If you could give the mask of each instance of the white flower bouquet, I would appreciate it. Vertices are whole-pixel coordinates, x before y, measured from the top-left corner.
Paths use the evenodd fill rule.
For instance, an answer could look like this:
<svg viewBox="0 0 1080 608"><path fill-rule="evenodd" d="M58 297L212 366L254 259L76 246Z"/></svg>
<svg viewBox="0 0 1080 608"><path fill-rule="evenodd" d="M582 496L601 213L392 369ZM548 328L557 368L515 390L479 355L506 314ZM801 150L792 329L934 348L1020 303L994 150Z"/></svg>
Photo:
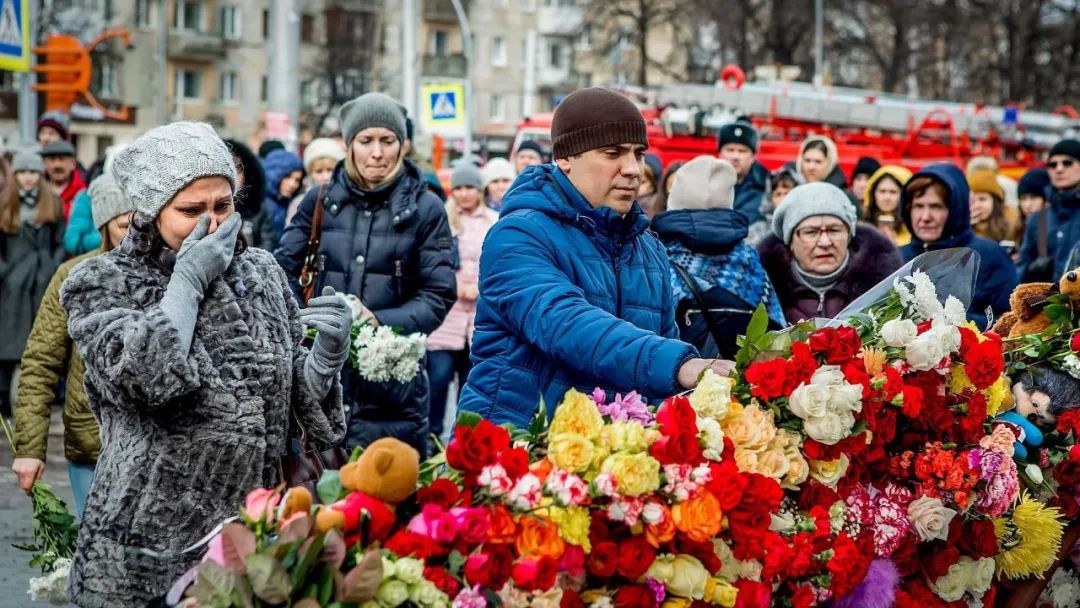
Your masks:
<svg viewBox="0 0 1080 608"><path fill-rule="evenodd" d="M345 297L349 304L353 314L353 323L351 333L350 363L359 373L362 378L371 382L388 382L407 383L412 381L417 374L426 351L426 335L422 333L405 334L396 328L384 326L375 326L371 321L371 316L364 317L364 308L358 297L348 293ZM308 336L313 337L315 333L313 329L308 329Z"/></svg>

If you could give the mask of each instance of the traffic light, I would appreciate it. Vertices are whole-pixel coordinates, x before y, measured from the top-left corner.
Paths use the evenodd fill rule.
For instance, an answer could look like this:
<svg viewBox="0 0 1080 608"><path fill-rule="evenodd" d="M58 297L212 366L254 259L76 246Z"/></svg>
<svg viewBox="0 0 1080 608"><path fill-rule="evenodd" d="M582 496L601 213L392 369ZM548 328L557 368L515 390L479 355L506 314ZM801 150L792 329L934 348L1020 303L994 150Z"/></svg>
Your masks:
<svg viewBox="0 0 1080 608"><path fill-rule="evenodd" d="M69 111L71 105L88 92L90 87L92 69L91 60L88 52L77 38L67 35L49 35L44 46L34 47L33 51L39 58L33 70L44 77L34 86L34 90L45 94L45 111L56 110Z"/></svg>

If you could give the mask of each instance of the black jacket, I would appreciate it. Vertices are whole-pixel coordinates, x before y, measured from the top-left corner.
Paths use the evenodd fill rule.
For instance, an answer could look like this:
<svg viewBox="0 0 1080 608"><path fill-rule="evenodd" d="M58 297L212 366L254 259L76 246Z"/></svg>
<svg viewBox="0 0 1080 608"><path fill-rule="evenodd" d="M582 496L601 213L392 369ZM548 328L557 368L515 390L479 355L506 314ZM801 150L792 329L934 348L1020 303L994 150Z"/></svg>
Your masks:
<svg viewBox="0 0 1080 608"><path fill-rule="evenodd" d="M343 163L339 164L325 196L316 294L328 284L340 292L354 294L374 313L381 325L391 326L407 333L417 332L430 333L439 326L456 300L456 282L451 260L451 234L443 205L426 187L418 168L406 160L400 175L385 187L372 191L361 190L349 179ZM426 436L428 409L428 380L422 371L411 385L389 384L374 386L360 379L350 367L343 374L343 383L351 409L348 436L349 446L365 445L378 438L392 435L406 441L423 453ZM318 189L308 192L282 236L274 256L285 270L297 300L301 302L298 278L303 265Z"/></svg>
<svg viewBox="0 0 1080 608"><path fill-rule="evenodd" d="M21 357L41 300L54 273L64 258L63 236L65 228L64 221L38 226L23 222L17 234L0 233L0 337L0 361L18 361Z"/></svg>

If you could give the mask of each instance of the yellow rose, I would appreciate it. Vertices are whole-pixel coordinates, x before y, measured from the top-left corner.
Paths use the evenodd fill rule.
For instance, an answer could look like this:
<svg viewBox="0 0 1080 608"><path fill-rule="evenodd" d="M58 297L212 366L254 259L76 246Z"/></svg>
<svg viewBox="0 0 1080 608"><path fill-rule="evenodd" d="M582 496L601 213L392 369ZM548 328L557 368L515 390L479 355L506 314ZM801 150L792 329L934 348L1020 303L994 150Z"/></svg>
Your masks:
<svg viewBox="0 0 1080 608"><path fill-rule="evenodd" d="M701 562L695 557L684 554L679 554L672 559L671 565L673 572L670 579L663 581L669 592L676 596L697 600L704 599L706 585L711 576Z"/></svg>
<svg viewBox="0 0 1080 608"><path fill-rule="evenodd" d="M722 606L724 608L733 608L736 602L738 589L725 580L718 578L710 578L706 585L705 596L703 599L710 604Z"/></svg>
<svg viewBox="0 0 1080 608"><path fill-rule="evenodd" d="M591 520L588 509L582 507L568 507L564 508L552 508L548 517L558 525L560 537L568 543L582 547L586 553L591 552L591 546L589 535Z"/></svg>
<svg viewBox="0 0 1080 608"><path fill-rule="evenodd" d="M603 463L602 472L610 473L615 477L619 493L626 496L639 496L657 490L660 485L659 462L646 453L631 454L627 453L617 453L608 457Z"/></svg>
<svg viewBox="0 0 1080 608"><path fill-rule="evenodd" d="M699 416L721 420L727 416L731 399L731 380L725 377L721 377L711 370L707 370L696 388L689 398L689 403Z"/></svg>
<svg viewBox="0 0 1080 608"><path fill-rule="evenodd" d="M579 434L570 432L551 435L548 450L548 457L556 467L569 471L577 473L586 471L594 460L594 445L589 439Z"/></svg>
<svg viewBox="0 0 1080 608"><path fill-rule="evenodd" d="M810 471L808 463L802 454L797 444L793 443L789 443L785 448L784 452L788 462L788 470L782 481L781 485L786 489L798 489L808 478Z"/></svg>
<svg viewBox="0 0 1080 608"><path fill-rule="evenodd" d="M780 481L787 475L790 465L790 461L788 455L784 449L772 443L769 448L760 453L757 458L758 464L757 472L767 477Z"/></svg>
<svg viewBox="0 0 1080 608"><path fill-rule="evenodd" d="M618 421L602 427L599 443L607 448L609 452L621 451L630 452L643 452L647 450L646 435L644 426L637 422L625 421Z"/></svg>
<svg viewBox="0 0 1080 608"><path fill-rule="evenodd" d="M735 451L735 457L737 468L742 472L755 473L758 471L759 463L758 453L756 452L737 447Z"/></svg>
<svg viewBox="0 0 1080 608"><path fill-rule="evenodd" d="M810 476L824 485L834 488L846 472L849 464L849 460L847 456L842 454L839 459L826 461L814 460L809 461Z"/></svg>
<svg viewBox="0 0 1080 608"><path fill-rule="evenodd" d="M576 433L591 440L596 438L604 424L602 417L596 404L590 398L571 388L566 394L563 401L557 408L549 429L549 434L570 433Z"/></svg>
<svg viewBox="0 0 1080 608"><path fill-rule="evenodd" d="M668 554L662 554L657 556L641 579L647 579L651 578L665 584L674 577L673 555Z"/></svg>
<svg viewBox="0 0 1080 608"><path fill-rule="evenodd" d="M772 412L767 412L761 409L755 402L743 408L740 417L733 419L729 416L723 430L736 446L750 451L759 451L765 448L774 438L777 430L773 422Z"/></svg>

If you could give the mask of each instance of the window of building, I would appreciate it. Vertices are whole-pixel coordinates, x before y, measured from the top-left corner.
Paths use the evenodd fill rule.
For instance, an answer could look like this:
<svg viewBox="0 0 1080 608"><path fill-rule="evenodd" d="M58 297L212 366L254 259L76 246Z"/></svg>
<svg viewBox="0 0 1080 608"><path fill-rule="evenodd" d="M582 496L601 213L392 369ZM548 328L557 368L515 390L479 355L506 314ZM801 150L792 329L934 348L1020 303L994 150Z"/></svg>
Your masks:
<svg viewBox="0 0 1080 608"><path fill-rule="evenodd" d="M151 14L151 10L152 0L136 0L135 5L135 25L138 27L149 27L152 25Z"/></svg>
<svg viewBox="0 0 1080 608"><path fill-rule="evenodd" d="M552 68L562 68L564 63L564 48L562 44L554 42L550 42L548 48L548 65Z"/></svg>
<svg viewBox="0 0 1080 608"><path fill-rule="evenodd" d="M446 30L433 29L429 31L428 50L429 54L439 56L445 56L449 55L449 34Z"/></svg>
<svg viewBox="0 0 1080 608"><path fill-rule="evenodd" d="M177 29L196 31L202 31L203 27L202 2L197 0L177 0L175 7L176 10L174 23Z"/></svg>
<svg viewBox="0 0 1080 608"><path fill-rule="evenodd" d="M118 72L117 67L112 60L106 57L102 57L95 61L92 72L92 78L91 89L97 98L104 99L117 99L119 96L119 91Z"/></svg>
<svg viewBox="0 0 1080 608"><path fill-rule="evenodd" d="M505 99L503 95L499 94L492 94L490 98L490 107L489 120L493 122L500 122L505 121Z"/></svg>
<svg viewBox="0 0 1080 608"><path fill-rule="evenodd" d="M491 64L497 66L505 66L507 62L506 49L504 38L497 36L492 39L491 48Z"/></svg>
<svg viewBox="0 0 1080 608"><path fill-rule="evenodd" d="M264 39L269 39L270 29L270 14L269 10L263 10L262 15L262 34Z"/></svg>
<svg viewBox="0 0 1080 608"><path fill-rule="evenodd" d="M115 15L114 3L113 0L103 0L102 5L102 11L104 19L107 22L112 20Z"/></svg>
<svg viewBox="0 0 1080 608"><path fill-rule="evenodd" d="M240 39L242 35L242 27L241 10L238 6L230 5L226 5L221 8L221 13L222 33L225 38L232 39Z"/></svg>
<svg viewBox="0 0 1080 608"><path fill-rule="evenodd" d="M321 106L319 80L306 80L301 83L300 91L301 101L301 106L306 109L311 109Z"/></svg>
<svg viewBox="0 0 1080 608"><path fill-rule="evenodd" d="M232 71L221 72L220 81L220 98L222 102L235 102L239 99L237 81L237 73Z"/></svg>
<svg viewBox="0 0 1080 608"><path fill-rule="evenodd" d="M264 75L261 77L260 92L260 98L261 102L266 103L268 100L268 76Z"/></svg>
<svg viewBox="0 0 1080 608"><path fill-rule="evenodd" d="M591 24L583 24L583 26L577 40L577 44L578 48L587 49L591 48L592 44L592 29Z"/></svg>
<svg viewBox="0 0 1080 608"><path fill-rule="evenodd" d="M184 69L178 69L176 72L176 94L179 99L187 101L197 101L202 99L202 73L196 70Z"/></svg>
<svg viewBox="0 0 1080 608"><path fill-rule="evenodd" d="M311 43L315 42L315 19L314 15L308 14L303 14L301 20L301 41L307 43Z"/></svg>

